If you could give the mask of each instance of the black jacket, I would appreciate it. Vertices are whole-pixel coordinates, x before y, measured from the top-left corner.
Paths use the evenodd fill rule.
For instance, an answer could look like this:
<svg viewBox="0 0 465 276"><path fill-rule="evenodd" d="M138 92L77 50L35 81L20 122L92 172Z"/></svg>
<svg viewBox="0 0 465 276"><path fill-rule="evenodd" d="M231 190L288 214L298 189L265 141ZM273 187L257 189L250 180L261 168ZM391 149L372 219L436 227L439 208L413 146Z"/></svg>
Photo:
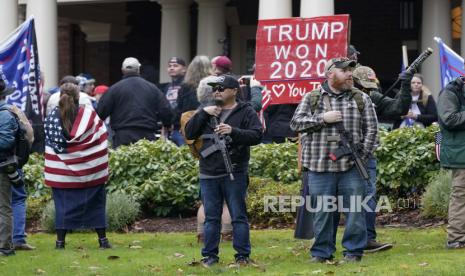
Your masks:
<svg viewBox="0 0 465 276"><path fill-rule="evenodd" d="M262 136L262 127L257 115L253 108L248 103L238 102L237 105L231 112L225 123L233 127L230 136L232 141L229 145L229 151L234 169L234 172L242 172L247 171L248 166L248 162L250 158L250 146L258 144ZM199 109L195 115L190 119L186 125L185 130L187 139L195 139L204 134L212 134L214 127L211 121L212 116L207 113L202 109ZM217 151L205 158L200 157L200 173L207 175L219 175L227 173L221 153ZM201 152L213 144L212 139L203 139L203 143Z"/></svg>
<svg viewBox="0 0 465 276"><path fill-rule="evenodd" d="M195 87L184 82L181 86L180 90L178 91L177 106L175 113L175 117L172 123L176 126L174 127L179 126L182 113L189 111L196 110L199 106L200 104L197 98L197 87Z"/></svg>
<svg viewBox="0 0 465 276"><path fill-rule="evenodd" d="M293 104L282 104L278 105L272 105L267 108L264 113L265 118L265 122L267 127L265 135L267 139L278 138L297 137L296 132L292 131L290 127L290 122L295 112L297 105Z"/></svg>
<svg viewBox="0 0 465 276"><path fill-rule="evenodd" d="M109 116L111 116L110 124L112 129L116 132L121 129L141 129L155 132L157 129L157 121L161 120L165 126L171 126L172 112L169 104L162 92L153 84L143 79L137 74L126 74L123 79L111 86L107 92L103 95L98 104L97 109L97 113L103 121Z"/></svg>

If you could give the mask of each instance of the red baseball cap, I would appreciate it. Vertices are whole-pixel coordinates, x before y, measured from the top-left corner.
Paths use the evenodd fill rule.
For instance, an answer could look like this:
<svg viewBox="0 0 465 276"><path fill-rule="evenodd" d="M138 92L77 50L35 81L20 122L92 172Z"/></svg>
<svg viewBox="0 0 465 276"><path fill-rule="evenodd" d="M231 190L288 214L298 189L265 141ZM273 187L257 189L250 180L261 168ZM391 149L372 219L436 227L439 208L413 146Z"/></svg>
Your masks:
<svg viewBox="0 0 465 276"><path fill-rule="evenodd" d="M104 85L98 85L100 86L96 86L94 90L94 94L93 92L94 95L100 94L104 94L109 88L108 86Z"/></svg>
<svg viewBox="0 0 465 276"><path fill-rule="evenodd" d="M232 61L226 56L218 56L212 59L212 64L213 64L219 67L226 69L230 71L232 68Z"/></svg>

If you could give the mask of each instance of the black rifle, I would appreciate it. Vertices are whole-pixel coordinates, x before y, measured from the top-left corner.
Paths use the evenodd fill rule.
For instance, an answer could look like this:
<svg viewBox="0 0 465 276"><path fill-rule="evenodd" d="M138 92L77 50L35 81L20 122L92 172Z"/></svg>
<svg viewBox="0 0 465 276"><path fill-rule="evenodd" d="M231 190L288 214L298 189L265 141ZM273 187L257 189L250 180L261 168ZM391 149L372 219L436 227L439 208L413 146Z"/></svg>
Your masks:
<svg viewBox="0 0 465 276"><path fill-rule="evenodd" d="M428 48L423 52L410 64L406 70L407 71L414 73L418 71L420 65L433 53L433 49L429 48ZM399 83L400 79L398 77L397 79L387 90L383 92L383 96L382 97L378 102L378 103L387 96L388 93Z"/></svg>
<svg viewBox="0 0 465 276"><path fill-rule="evenodd" d="M364 180L368 180L369 176L365 165L362 160L358 151L358 147L354 143L352 134L344 128L343 122L336 123L336 127L340 135L339 148L335 151L329 154L329 156L332 161L336 161L345 156L349 156L355 163L357 169L361 176Z"/></svg>
<svg viewBox="0 0 465 276"><path fill-rule="evenodd" d="M220 151L222 155L226 170L229 175L231 180L234 181L233 171L233 167L228 149L227 144L231 142L231 137L223 135L216 134L218 133L213 132L213 134L202 135L203 138L209 138L213 140L213 145L212 145L205 149L200 153L203 158L205 158L217 151ZM211 117L211 122L213 126L214 130L218 124L218 119L215 115Z"/></svg>

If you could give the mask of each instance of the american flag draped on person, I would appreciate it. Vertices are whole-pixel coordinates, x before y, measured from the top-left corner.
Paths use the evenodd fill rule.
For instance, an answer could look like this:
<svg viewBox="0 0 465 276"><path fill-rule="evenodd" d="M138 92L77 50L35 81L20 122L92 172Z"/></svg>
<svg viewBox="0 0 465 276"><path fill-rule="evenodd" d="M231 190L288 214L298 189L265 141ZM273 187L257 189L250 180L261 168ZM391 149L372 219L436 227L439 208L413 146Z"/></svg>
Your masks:
<svg viewBox="0 0 465 276"><path fill-rule="evenodd" d="M108 170L107 131L104 122L100 119L92 108L80 106L75 120L71 130L68 135L64 130L61 122L59 109L55 108L47 117L45 121L46 146L45 153L45 183L50 186L61 188L89 187L106 183L108 176Z"/></svg>

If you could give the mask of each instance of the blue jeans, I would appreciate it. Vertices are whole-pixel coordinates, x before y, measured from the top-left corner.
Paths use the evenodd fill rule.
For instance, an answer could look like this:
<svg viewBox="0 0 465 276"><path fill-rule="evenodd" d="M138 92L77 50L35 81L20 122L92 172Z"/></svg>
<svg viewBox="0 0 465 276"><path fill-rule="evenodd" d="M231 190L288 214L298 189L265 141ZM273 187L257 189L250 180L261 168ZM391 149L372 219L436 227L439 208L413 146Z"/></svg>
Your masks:
<svg viewBox="0 0 465 276"><path fill-rule="evenodd" d="M376 172L377 162L376 158L372 157L372 158L368 159L367 165L367 169L369 176L369 184L366 189L367 196L370 198L367 204L373 212L365 212L366 223L367 229L367 239L368 241L372 240L376 240L376 236L377 236L375 227L376 221L376 211L375 213L377 203L376 198L376 180L377 176ZM336 240L336 231L339 224L340 215L338 212L335 216L335 222L334 227L335 227L333 239Z"/></svg>
<svg viewBox="0 0 465 276"><path fill-rule="evenodd" d="M335 237L337 229L337 225L335 225L335 215L339 215L338 210L332 211L325 210L322 208L316 208L318 204L318 200L322 201L321 196L329 196L334 197L339 196L343 197L342 203L345 208L350 208L351 196L358 196L363 199L366 194L366 185L355 167L345 172L316 172L310 171L308 179L311 205L314 210L314 218L313 223L315 235L315 241L311 249L311 255L323 258L331 258L336 249L335 244ZM345 230L342 241L342 244L345 249L342 254L347 255L361 256L366 245L367 241L367 235L365 218L363 209L359 211L355 210L348 212L344 212L346 218L345 223Z"/></svg>
<svg viewBox="0 0 465 276"><path fill-rule="evenodd" d="M13 245L26 244L25 224L26 226L26 202L27 196L24 184L18 187L12 186L11 192L12 190L12 201L13 223Z"/></svg>
<svg viewBox="0 0 465 276"><path fill-rule="evenodd" d="M210 256L218 258L221 226L221 220L223 201L225 200L230 212L233 231L233 247L237 253L235 256L243 256L248 257L251 250L249 228L247 216L246 205L247 177L247 173L234 173L234 181L230 180L229 175L224 177L212 179L200 179L200 185L201 199L204 206L205 213L204 232L204 247L201 252L204 257Z"/></svg>
<svg viewBox="0 0 465 276"><path fill-rule="evenodd" d="M185 144L184 138L180 132L179 130L173 130L170 135L169 138L172 142L173 141L177 146L181 146Z"/></svg>

